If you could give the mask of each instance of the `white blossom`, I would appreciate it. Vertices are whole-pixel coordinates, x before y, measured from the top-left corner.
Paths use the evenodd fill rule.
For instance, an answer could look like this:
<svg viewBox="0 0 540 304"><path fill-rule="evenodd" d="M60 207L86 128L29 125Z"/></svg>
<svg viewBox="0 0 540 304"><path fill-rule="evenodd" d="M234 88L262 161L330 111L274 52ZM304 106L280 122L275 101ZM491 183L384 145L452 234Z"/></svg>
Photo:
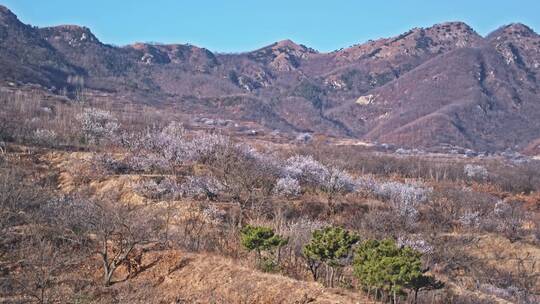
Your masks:
<svg viewBox="0 0 540 304"><path fill-rule="evenodd" d="M397 214L401 216L410 222L416 221L419 215L418 208L419 205L427 201L428 197L431 192L431 188L426 188L419 184L408 184L397 182L388 182L377 185L375 191L377 195L384 199L389 200Z"/></svg>
<svg viewBox="0 0 540 304"><path fill-rule="evenodd" d="M188 154L190 159L195 161L200 160L204 160L209 158L216 153L221 148L225 147L230 144L229 138L225 136L218 134L213 134L203 133L203 134L196 136L193 140L188 143L189 148L189 152Z"/></svg>
<svg viewBox="0 0 540 304"><path fill-rule="evenodd" d="M297 179L290 177L286 176L288 177L279 178L277 181L273 191L276 195L290 197L295 197L299 195L301 191L301 188L299 183Z"/></svg>
<svg viewBox="0 0 540 304"><path fill-rule="evenodd" d="M77 115L77 119L81 124L81 130L88 142L93 143L99 143L101 139L111 139L116 131L119 127L119 124L116 118L109 112L104 110L93 108L85 108L81 114Z"/></svg>
<svg viewBox="0 0 540 304"><path fill-rule="evenodd" d="M161 130L160 129L153 127L146 130L141 134L140 134L132 140L131 145L132 150L143 151L146 153L152 153L157 155L167 161L179 163L186 159L186 156L188 148L185 144L185 131L181 124L174 122L172 122Z"/></svg>
<svg viewBox="0 0 540 304"><path fill-rule="evenodd" d="M480 224L481 217L479 212L474 212L468 211L466 212L460 216L459 221L463 226L474 228L478 227Z"/></svg>
<svg viewBox="0 0 540 304"><path fill-rule="evenodd" d="M496 228L499 232L504 233L513 233L518 234L522 229L523 224L526 219L526 214L521 210L519 206L514 205L514 206L510 203L502 201L499 201L495 204L493 213L495 217Z"/></svg>
<svg viewBox="0 0 540 304"><path fill-rule="evenodd" d="M136 154L138 158L148 158L149 163L153 163L160 159L162 163L181 164L186 162L199 161L204 162L214 156L220 149L229 145L229 140L227 137L217 134L202 133L190 138L181 124L172 122L162 129L154 127L150 128L139 134L125 134L122 140L123 144Z"/></svg>
<svg viewBox="0 0 540 304"><path fill-rule="evenodd" d="M495 215L499 217L502 217L506 215L510 211L511 207L510 205L501 200L499 200L495 205L493 210Z"/></svg>
<svg viewBox="0 0 540 304"><path fill-rule="evenodd" d="M376 181L372 178L368 176L364 176L357 178L354 183L357 191L365 191L375 193L378 185Z"/></svg>
<svg viewBox="0 0 540 304"><path fill-rule="evenodd" d="M41 144L49 145L54 144L57 138L57 134L54 131L45 129L38 129L33 132L32 139L38 143Z"/></svg>
<svg viewBox="0 0 540 304"><path fill-rule="evenodd" d="M315 184L315 185L323 183L328 176L329 172L328 168L319 162L314 160L312 156L306 156L296 155L286 160L286 164L283 170L285 175L287 175L296 178L301 181L310 184Z"/></svg>
<svg viewBox="0 0 540 304"><path fill-rule="evenodd" d="M181 163L187 160L189 156L189 149L186 144L185 135L185 130L181 124L174 122L172 122L168 125L157 134L155 138L155 149L158 149L166 160L176 163Z"/></svg>
<svg viewBox="0 0 540 304"><path fill-rule="evenodd" d="M469 178L479 179L483 180L487 178L488 176L488 172L486 168L480 165L466 164L464 167L464 171L465 175Z"/></svg>
<svg viewBox="0 0 540 304"><path fill-rule="evenodd" d="M211 204L210 205L203 209L202 214L203 216L208 222L216 224L219 224L225 221L226 213L224 210L217 208L215 205Z"/></svg>
<svg viewBox="0 0 540 304"><path fill-rule="evenodd" d="M409 247L423 254L427 255L432 253L433 251L433 246L431 245L423 239L418 236L412 236L404 237L406 236L402 236L397 239L397 245L400 247Z"/></svg>
<svg viewBox="0 0 540 304"><path fill-rule="evenodd" d="M222 184L217 180L211 177L203 176L189 176L183 184L180 187L182 193L184 197L198 198L202 197L212 199L218 195L224 188Z"/></svg>
<svg viewBox="0 0 540 304"><path fill-rule="evenodd" d="M356 186L355 180L345 171L340 169L334 168L330 168L328 175L324 179L321 184L324 191L332 193L346 193L351 192L355 190Z"/></svg>
<svg viewBox="0 0 540 304"><path fill-rule="evenodd" d="M131 156L128 160L129 166L133 169L139 171L167 170L170 166L168 161L159 155L154 153L138 153L137 155Z"/></svg>

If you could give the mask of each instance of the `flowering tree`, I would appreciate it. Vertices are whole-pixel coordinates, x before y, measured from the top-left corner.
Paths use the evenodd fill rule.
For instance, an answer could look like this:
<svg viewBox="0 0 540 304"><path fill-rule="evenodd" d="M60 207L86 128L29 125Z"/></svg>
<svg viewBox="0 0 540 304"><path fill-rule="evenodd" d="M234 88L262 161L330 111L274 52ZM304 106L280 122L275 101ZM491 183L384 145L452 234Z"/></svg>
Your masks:
<svg viewBox="0 0 540 304"><path fill-rule="evenodd" d="M85 108L82 113L77 116L77 120L81 123L81 130L86 142L91 143L99 144L101 140L106 139L111 139L119 127L119 124L117 120L110 112L103 110L95 108Z"/></svg>
<svg viewBox="0 0 540 304"><path fill-rule="evenodd" d="M145 171L154 169L163 170L182 163L187 160L190 149L186 143L185 135L185 131L182 125L176 122L172 122L164 128L151 127L138 134L124 134L121 142L133 152L132 163L133 167Z"/></svg>
<svg viewBox="0 0 540 304"><path fill-rule="evenodd" d="M348 173L343 170L335 168L330 168L328 173L322 181L320 185L320 188L327 196L328 203L331 213L335 213L336 211L335 196L342 194L346 194L355 191L355 181Z"/></svg>
<svg viewBox="0 0 540 304"><path fill-rule="evenodd" d="M326 180L329 174L329 170L324 165L317 161L311 156L306 156L296 155L286 160L283 170L284 175L287 175L297 179L303 184L314 186L320 185L322 183Z"/></svg>
<svg viewBox="0 0 540 304"><path fill-rule="evenodd" d="M285 166L282 170L286 176L296 179L302 184L319 190L327 196L329 208L331 213L335 213L335 197L341 194L341 195L355 191L356 187L356 182L346 171L333 167L328 167L315 160L312 156L302 156L298 155L290 158L285 162Z"/></svg>
<svg viewBox="0 0 540 304"><path fill-rule="evenodd" d="M223 149L231 144L229 138L225 136L218 134L210 134L205 132L205 133L198 135L192 139L189 143L189 158L194 161L198 161L204 163L208 163L218 155Z"/></svg>
<svg viewBox="0 0 540 304"><path fill-rule="evenodd" d="M297 179L288 176L286 177L280 178L278 179L274 188L274 193L279 196L290 197L295 197L299 195L301 191L301 188L299 183Z"/></svg>
<svg viewBox="0 0 540 304"><path fill-rule="evenodd" d="M418 205L427 201L428 197L432 190L417 184L406 184L398 182L388 182L377 185L375 190L376 194L382 198L390 201L393 209L405 222L409 224L414 222L417 220L419 213L417 209Z"/></svg>
<svg viewBox="0 0 540 304"><path fill-rule="evenodd" d="M519 239L523 236L523 225L526 219L526 215L523 209L521 202L508 202L500 201L495 204L494 209L494 216L493 220L496 225L496 230L501 233L505 236L512 242L513 242Z"/></svg>
<svg viewBox="0 0 540 304"><path fill-rule="evenodd" d="M171 122L151 139L153 146L153 150L161 154L163 158L172 163L176 164L180 164L188 159L188 156L190 152L189 146L186 144L187 140L185 138L185 130L183 126L176 122Z"/></svg>
<svg viewBox="0 0 540 304"><path fill-rule="evenodd" d="M377 188L378 184L371 176L361 176L355 180L356 191L364 191L368 193L375 193Z"/></svg>
<svg viewBox="0 0 540 304"><path fill-rule="evenodd" d="M183 126L180 123L172 122L162 128L153 126L137 134L122 134L121 143L133 153L130 159L130 163L134 169L144 171L150 171L155 170L159 171L174 170L178 166L186 163L193 162L209 163L218 157L230 143L227 137L217 134L202 133L195 136L188 136Z"/></svg>
<svg viewBox="0 0 540 304"><path fill-rule="evenodd" d="M487 179L488 175L488 170L484 167L483 166L470 164L466 164L464 167L464 172L467 177L471 179L476 179L483 180Z"/></svg>
<svg viewBox="0 0 540 304"><path fill-rule="evenodd" d="M53 130L43 129L38 129L33 132L32 138L36 143L44 145L53 145L55 142L57 138L57 134Z"/></svg>
<svg viewBox="0 0 540 304"><path fill-rule="evenodd" d="M219 181L214 178L205 176L189 176L184 183L181 184L180 189L181 192L184 197L199 198L203 198L212 200L216 198L223 189L223 187Z"/></svg>
<svg viewBox="0 0 540 304"><path fill-rule="evenodd" d="M428 255L433 253L433 246L431 245L426 241L420 237L418 236L410 235L412 236L402 236L397 239L397 246L400 247L409 247L423 254L424 255Z"/></svg>
<svg viewBox="0 0 540 304"><path fill-rule="evenodd" d="M141 151L135 153L135 155L131 155L128 159L127 165L133 170L149 172L147 171L164 171L168 170L171 166L169 164L165 159L158 155L154 153L148 153Z"/></svg>

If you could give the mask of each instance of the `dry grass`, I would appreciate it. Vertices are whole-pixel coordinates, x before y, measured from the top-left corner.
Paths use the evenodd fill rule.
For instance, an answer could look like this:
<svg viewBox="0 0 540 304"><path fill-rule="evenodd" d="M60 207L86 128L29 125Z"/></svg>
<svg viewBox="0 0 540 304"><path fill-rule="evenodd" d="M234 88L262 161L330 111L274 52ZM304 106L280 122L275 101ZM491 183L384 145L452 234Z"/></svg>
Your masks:
<svg viewBox="0 0 540 304"><path fill-rule="evenodd" d="M525 242L511 242L506 238L496 235L482 235L474 248L470 248L468 253L484 262L489 266L498 271L511 273L516 276L521 273L540 274L540 248ZM533 292L540 293L540 277L538 277L530 283L533 287Z"/></svg>
<svg viewBox="0 0 540 304"><path fill-rule="evenodd" d="M118 300L123 303L292 303L318 303L322 304L339 303L371 303L356 293L326 289L317 283L299 281L278 275L261 273L241 265L240 262L209 254L194 254L171 250L169 251L154 251L146 253L143 258L143 265L152 265L128 281L117 283L113 287L118 294ZM125 275L119 272L119 277Z"/></svg>

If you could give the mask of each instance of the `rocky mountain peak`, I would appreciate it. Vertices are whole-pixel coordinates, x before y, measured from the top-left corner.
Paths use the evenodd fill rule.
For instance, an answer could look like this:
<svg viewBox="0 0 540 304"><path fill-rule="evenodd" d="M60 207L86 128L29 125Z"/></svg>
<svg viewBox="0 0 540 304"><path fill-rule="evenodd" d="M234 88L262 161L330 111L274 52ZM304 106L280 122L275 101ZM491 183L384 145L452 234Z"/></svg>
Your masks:
<svg viewBox="0 0 540 304"><path fill-rule="evenodd" d="M305 46L294 42L292 40L286 39L287 40L282 40L260 49L249 53L250 57L255 60L269 65L273 69L277 71L287 72L295 70L300 65L300 61L309 57L309 55L317 53L314 49Z"/></svg>
<svg viewBox="0 0 540 304"><path fill-rule="evenodd" d="M297 52L308 53L316 53L316 51L303 45L295 43L295 42L289 39L285 39L277 42L271 46L273 48L271 49L280 50L285 50Z"/></svg>
<svg viewBox="0 0 540 304"><path fill-rule="evenodd" d="M7 25L15 23L16 24L22 24L18 19L16 15L10 10L7 7L0 5L0 25Z"/></svg>
<svg viewBox="0 0 540 304"><path fill-rule="evenodd" d="M504 32L510 35L516 35L522 37L530 37L537 36L538 34L528 26L521 23L513 23L504 27Z"/></svg>
<svg viewBox="0 0 540 304"><path fill-rule="evenodd" d="M519 23L511 23L513 24L506 25L501 27L488 35L487 38L490 40L514 40L524 38L537 38L538 34L533 30L529 27L523 24Z"/></svg>
<svg viewBox="0 0 540 304"><path fill-rule="evenodd" d="M470 26L463 22L447 22L445 23L437 24L425 30L430 39L434 42L433 45L439 44L451 49L456 48L460 48L473 45L482 40L482 37Z"/></svg>
<svg viewBox="0 0 540 304"><path fill-rule="evenodd" d="M10 10L6 7L2 5L0 5L0 16L7 15L15 16L11 10Z"/></svg>
<svg viewBox="0 0 540 304"><path fill-rule="evenodd" d="M87 43L94 43L101 44L97 37L93 34L89 28L81 26L75 25L58 25L60 26L48 27L44 28L40 30L46 39L52 42L63 42L68 44L73 47L81 46Z"/></svg>
<svg viewBox="0 0 540 304"><path fill-rule="evenodd" d="M484 39L479 35L469 26L462 22L448 22L437 24L427 28L414 28L409 31L395 37L376 40L361 44L336 52L336 59L348 62L369 58L385 60L411 56L420 56L428 54L438 54L459 48L473 46L481 42Z"/></svg>

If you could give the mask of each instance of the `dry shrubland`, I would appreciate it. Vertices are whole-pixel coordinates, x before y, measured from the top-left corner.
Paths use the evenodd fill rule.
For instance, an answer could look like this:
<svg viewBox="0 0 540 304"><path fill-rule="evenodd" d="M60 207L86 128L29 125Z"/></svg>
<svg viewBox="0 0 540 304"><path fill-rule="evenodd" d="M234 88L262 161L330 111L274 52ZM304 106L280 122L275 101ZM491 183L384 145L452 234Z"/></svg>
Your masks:
<svg viewBox="0 0 540 304"><path fill-rule="evenodd" d="M13 303L114 303L342 303L371 302L464 303L538 303L540 290L539 164L533 160L519 163L493 158L422 157L360 151L354 148L327 145L277 146L260 138L248 140L213 131L186 128L175 116L146 108L122 108L112 103L51 102L28 93L5 93L0 100L0 148L0 302ZM381 266L385 257L403 271L399 274ZM367 266L376 275L366 276Z"/></svg>

